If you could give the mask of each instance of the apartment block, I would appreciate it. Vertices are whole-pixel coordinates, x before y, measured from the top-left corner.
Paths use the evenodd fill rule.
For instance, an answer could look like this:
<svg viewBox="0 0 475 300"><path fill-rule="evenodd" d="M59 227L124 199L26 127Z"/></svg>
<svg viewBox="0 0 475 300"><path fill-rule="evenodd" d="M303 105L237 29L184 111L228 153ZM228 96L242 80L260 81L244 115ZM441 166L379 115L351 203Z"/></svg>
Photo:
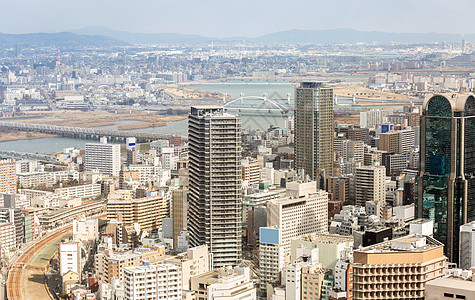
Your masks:
<svg viewBox="0 0 475 300"><path fill-rule="evenodd" d="M158 196L154 196L135 199L131 199L120 195L116 198L115 194L110 194L107 203L107 216L108 220L115 219L122 222L126 226L135 223L141 224L140 225L141 230L150 232L152 230L160 227L162 223L162 219L166 216L167 211L166 204L164 201L164 197Z"/></svg>
<svg viewBox="0 0 475 300"><path fill-rule="evenodd" d="M319 188L324 188L324 181L326 176L332 176L333 150L333 88L329 87L325 87L323 83L317 82L303 82L296 88L295 123L295 163L296 169L303 169L306 175L317 182Z"/></svg>
<svg viewBox="0 0 475 300"><path fill-rule="evenodd" d="M0 193L12 193L10 194L16 193L17 188L16 167L16 163L15 159L4 159L0 160Z"/></svg>
<svg viewBox="0 0 475 300"><path fill-rule="evenodd" d="M12 250L15 249L16 245L16 239L15 226L12 222L0 221L0 247L1 255L4 256L9 257L13 253Z"/></svg>
<svg viewBox="0 0 475 300"><path fill-rule="evenodd" d="M385 203L386 193L385 187L386 177L386 168L383 166L363 166L356 169L355 179L356 205L365 206L366 201L372 201L380 203Z"/></svg>
<svg viewBox="0 0 475 300"><path fill-rule="evenodd" d="M242 207L241 184L241 122L239 117L229 114L221 106L198 106L191 108L191 113L189 117L189 177L188 216L189 222L187 227L190 234L190 245L193 247L206 244L212 253L215 267L240 265L242 253Z"/></svg>
<svg viewBox="0 0 475 300"><path fill-rule="evenodd" d="M353 278L353 299L357 300L362 299L424 299L424 293L426 282L445 276L446 258L443 252L443 244L429 236L413 235L404 237L386 242L381 243L354 251Z"/></svg>
<svg viewBox="0 0 475 300"><path fill-rule="evenodd" d="M145 262L140 266L128 267L124 268L124 281L125 295L124 300L148 300L157 299L182 300L182 293L181 270L178 266L170 264L151 265Z"/></svg>
<svg viewBox="0 0 475 300"><path fill-rule="evenodd" d="M90 171L96 169L98 169L101 173L113 176L119 176L120 168L120 144L108 144L106 139L101 139L101 143L87 143L85 146L85 167L86 171Z"/></svg>
<svg viewBox="0 0 475 300"><path fill-rule="evenodd" d="M247 180L249 186L259 184L260 178L260 169L261 169L257 160L254 161L249 159L243 159L241 162L241 168L242 180L245 181Z"/></svg>

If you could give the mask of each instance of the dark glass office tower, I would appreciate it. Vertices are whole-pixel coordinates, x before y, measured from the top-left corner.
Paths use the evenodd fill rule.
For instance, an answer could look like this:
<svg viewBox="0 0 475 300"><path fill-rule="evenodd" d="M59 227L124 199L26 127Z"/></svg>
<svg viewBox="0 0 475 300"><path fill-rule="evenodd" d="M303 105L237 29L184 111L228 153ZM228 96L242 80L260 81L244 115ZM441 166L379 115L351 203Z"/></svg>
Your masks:
<svg viewBox="0 0 475 300"><path fill-rule="evenodd" d="M420 173L418 185L417 216L434 220L434 237L445 245L445 252L450 261L457 262L459 249L459 234L460 226L475 219L475 103L475 99L472 95L460 94L436 94L425 97L422 110L421 126Z"/></svg>

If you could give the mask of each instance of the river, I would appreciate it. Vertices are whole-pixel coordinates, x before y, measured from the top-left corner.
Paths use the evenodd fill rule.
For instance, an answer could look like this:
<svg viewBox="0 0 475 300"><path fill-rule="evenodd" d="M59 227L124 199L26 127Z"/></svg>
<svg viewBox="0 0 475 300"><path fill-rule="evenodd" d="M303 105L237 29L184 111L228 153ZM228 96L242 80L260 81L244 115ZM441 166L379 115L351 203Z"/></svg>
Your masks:
<svg viewBox="0 0 475 300"><path fill-rule="evenodd" d="M219 82L215 83L207 83L187 84L186 87L196 89L217 92L225 94L232 99L239 98L242 93L245 96L255 96L262 97L265 93L269 99L286 99L289 93L293 104L295 89L295 84L281 80L252 80ZM0 143L0 150L39 153L41 154L59 152L68 147L84 148L85 143L92 142L91 140L78 139L63 137L55 137L51 138L46 138L26 140L10 141ZM261 113L251 112L240 112L230 109L230 113L237 113L241 115L243 129L247 130L258 129L266 130L270 126L285 127L287 118L276 111L269 112L265 111ZM183 121L169 122L166 126L142 129L136 131L141 131L187 136L187 120L181 120ZM101 127L101 128L114 129L121 125L136 123L141 121L135 121L127 120L118 122L118 124ZM339 97L338 101L339 105L348 105L352 102L350 98Z"/></svg>

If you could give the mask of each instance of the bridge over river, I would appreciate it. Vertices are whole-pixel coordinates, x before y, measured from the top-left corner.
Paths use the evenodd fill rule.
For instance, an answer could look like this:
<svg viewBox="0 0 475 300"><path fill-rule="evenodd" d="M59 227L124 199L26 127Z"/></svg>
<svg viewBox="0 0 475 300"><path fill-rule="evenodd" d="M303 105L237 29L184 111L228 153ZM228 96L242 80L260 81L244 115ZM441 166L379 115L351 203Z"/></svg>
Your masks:
<svg viewBox="0 0 475 300"><path fill-rule="evenodd" d="M0 122L0 129L46 133L77 138L90 139L99 139L106 136L108 140L123 141L129 137L135 137L138 142L149 142L155 140L160 140L167 139L173 135L155 133L131 131L112 130L108 129L85 128L50 125L37 124L10 122Z"/></svg>

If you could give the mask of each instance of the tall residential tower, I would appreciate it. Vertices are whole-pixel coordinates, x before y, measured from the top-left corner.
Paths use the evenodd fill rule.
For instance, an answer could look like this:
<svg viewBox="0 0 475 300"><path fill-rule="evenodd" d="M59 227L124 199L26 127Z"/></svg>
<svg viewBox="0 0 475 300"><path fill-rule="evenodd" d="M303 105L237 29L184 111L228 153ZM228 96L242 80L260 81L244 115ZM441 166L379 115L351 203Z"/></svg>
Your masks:
<svg viewBox="0 0 475 300"><path fill-rule="evenodd" d="M235 266L241 263L242 248L241 214L242 210L241 187L241 125L239 117L226 113L221 106L199 106L191 108L191 113L189 117L189 207L188 214L189 222L188 226L191 248L204 244L208 245L210 251L213 255L214 267Z"/></svg>
<svg viewBox="0 0 475 300"><path fill-rule="evenodd" d="M295 161L296 169L304 169L306 174L308 174L312 180L316 180L319 188L324 188L325 177L332 176L333 152L333 89L326 87L321 83L313 82L303 82L296 89L295 130Z"/></svg>
<svg viewBox="0 0 475 300"><path fill-rule="evenodd" d="M420 176L418 183L417 217L431 219L434 223L434 238L445 244L446 254L450 261L458 262L460 226L475 219L475 99L473 95L455 94L434 94L427 96L423 102L421 124Z"/></svg>

